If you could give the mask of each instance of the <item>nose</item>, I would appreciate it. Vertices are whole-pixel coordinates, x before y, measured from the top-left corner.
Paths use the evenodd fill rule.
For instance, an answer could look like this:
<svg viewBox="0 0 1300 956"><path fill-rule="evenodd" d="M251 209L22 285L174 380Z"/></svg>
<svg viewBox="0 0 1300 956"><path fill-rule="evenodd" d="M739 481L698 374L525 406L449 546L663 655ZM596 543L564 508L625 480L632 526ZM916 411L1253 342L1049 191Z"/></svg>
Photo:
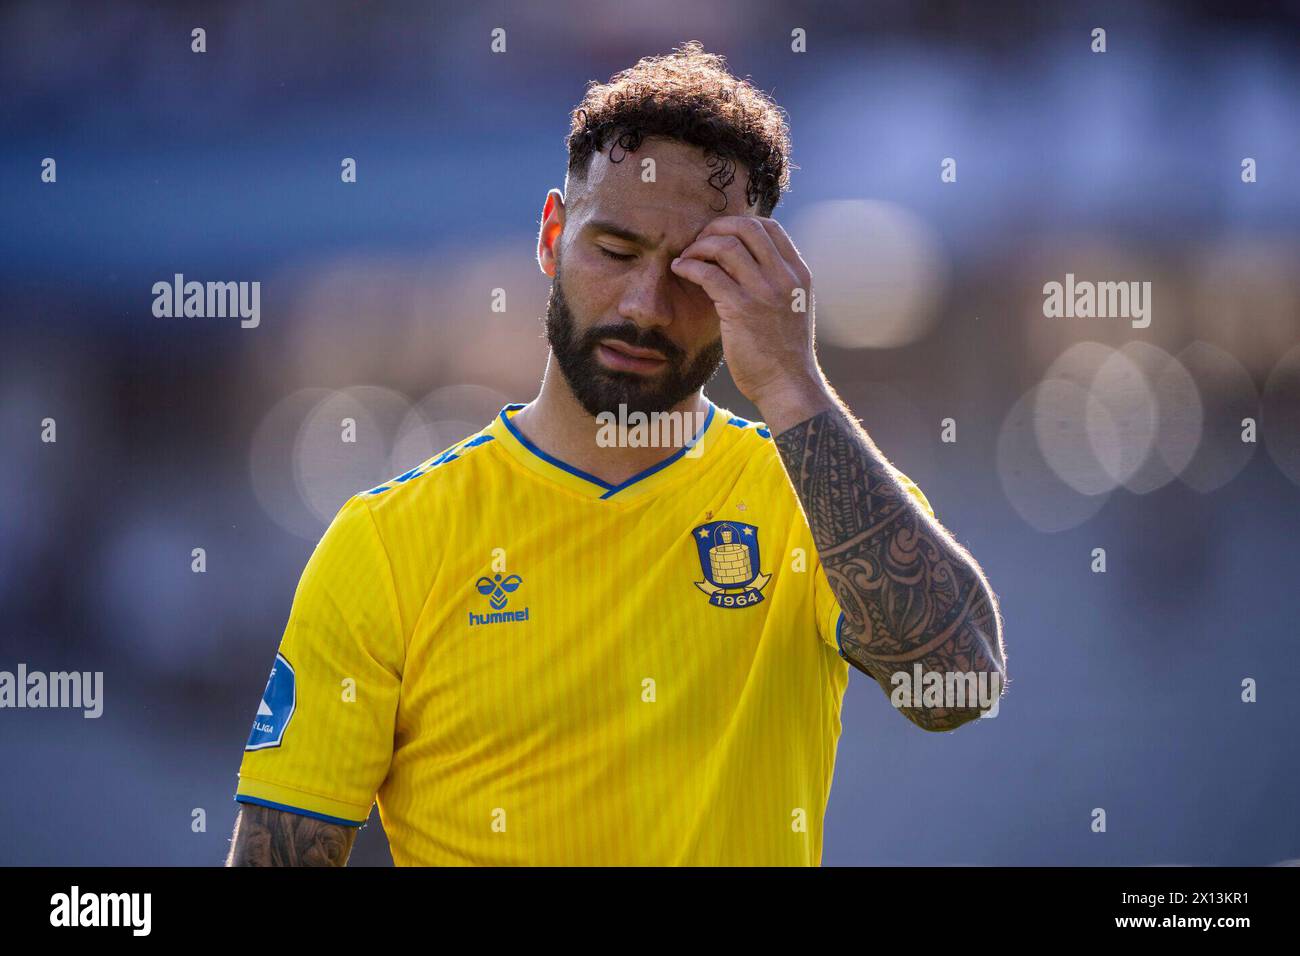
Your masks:
<svg viewBox="0 0 1300 956"><path fill-rule="evenodd" d="M650 257L644 257L640 266L626 277L626 283L619 302L619 312L622 318L632 322L642 329L658 328L671 324L673 316L673 309L670 291L672 282L675 277L668 268L666 262L662 263Z"/></svg>

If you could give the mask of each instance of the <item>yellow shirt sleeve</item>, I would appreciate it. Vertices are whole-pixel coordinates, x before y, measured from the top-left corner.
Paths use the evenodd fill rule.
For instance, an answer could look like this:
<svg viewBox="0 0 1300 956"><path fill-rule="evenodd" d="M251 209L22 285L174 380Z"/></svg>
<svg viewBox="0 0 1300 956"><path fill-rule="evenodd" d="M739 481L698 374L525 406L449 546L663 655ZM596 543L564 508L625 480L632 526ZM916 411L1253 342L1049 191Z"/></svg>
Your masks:
<svg viewBox="0 0 1300 956"><path fill-rule="evenodd" d="M815 563L814 573L815 605L819 635L833 650L840 651L839 636L842 614L841 609L827 578L819 557ZM925 495L911 479L899 472L895 472L894 476L907 491L911 493L920 505L930 516L934 518L934 511Z"/></svg>
<svg viewBox="0 0 1300 956"><path fill-rule="evenodd" d="M389 560L368 505L360 496L350 499L338 513L314 551L299 581L291 613L241 764L236 800L286 810L357 827L365 822L390 765L406 644Z"/></svg>

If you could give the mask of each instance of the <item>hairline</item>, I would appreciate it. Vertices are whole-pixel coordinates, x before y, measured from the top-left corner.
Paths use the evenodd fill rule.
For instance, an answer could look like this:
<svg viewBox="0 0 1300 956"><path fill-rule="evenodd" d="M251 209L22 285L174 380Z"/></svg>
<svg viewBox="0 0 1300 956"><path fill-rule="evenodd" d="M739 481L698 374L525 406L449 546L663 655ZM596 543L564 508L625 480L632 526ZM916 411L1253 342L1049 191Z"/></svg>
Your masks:
<svg viewBox="0 0 1300 956"><path fill-rule="evenodd" d="M563 191L566 203L570 192L569 184L571 179L584 184L592 162L598 154L607 154L610 144L608 142L598 149L594 149L588 154L582 167L575 166L571 154L566 169ZM675 143L697 150L706 156L720 154L680 137L665 133L644 134L635 150L625 150L629 155L638 151L651 140L657 140ZM779 191L771 210L763 212L761 202L753 205L745 201L747 197L742 194L742 211L752 210L756 216L769 217L780 202L781 195ZM753 170L737 157L728 157L735 165L738 174L743 168L745 175L743 193L747 193L747 187L753 175ZM617 139L615 134L610 140Z"/></svg>

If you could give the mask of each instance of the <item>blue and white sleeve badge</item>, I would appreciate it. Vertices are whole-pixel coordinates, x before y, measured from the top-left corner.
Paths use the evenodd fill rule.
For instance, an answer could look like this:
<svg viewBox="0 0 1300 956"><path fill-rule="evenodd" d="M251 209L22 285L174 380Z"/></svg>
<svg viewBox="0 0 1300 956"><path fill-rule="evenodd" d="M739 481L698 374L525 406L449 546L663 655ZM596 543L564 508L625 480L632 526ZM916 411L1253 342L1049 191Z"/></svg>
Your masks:
<svg viewBox="0 0 1300 956"><path fill-rule="evenodd" d="M285 731L293 715L296 705L296 684L294 670L282 654L277 654L245 749L249 751L276 747L280 746Z"/></svg>

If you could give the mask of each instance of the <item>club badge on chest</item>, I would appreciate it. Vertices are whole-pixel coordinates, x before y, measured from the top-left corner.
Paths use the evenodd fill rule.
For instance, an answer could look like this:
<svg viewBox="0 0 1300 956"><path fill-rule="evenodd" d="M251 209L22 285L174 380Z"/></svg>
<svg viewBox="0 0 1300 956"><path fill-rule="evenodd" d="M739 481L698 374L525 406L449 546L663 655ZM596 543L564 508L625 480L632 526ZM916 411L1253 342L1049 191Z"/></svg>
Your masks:
<svg viewBox="0 0 1300 956"><path fill-rule="evenodd" d="M720 608L744 608L760 602L764 599L762 592L770 580L771 574L762 574L757 526L736 521L712 521L692 529L699 557L704 580L695 582L697 588L709 596L709 603Z"/></svg>

